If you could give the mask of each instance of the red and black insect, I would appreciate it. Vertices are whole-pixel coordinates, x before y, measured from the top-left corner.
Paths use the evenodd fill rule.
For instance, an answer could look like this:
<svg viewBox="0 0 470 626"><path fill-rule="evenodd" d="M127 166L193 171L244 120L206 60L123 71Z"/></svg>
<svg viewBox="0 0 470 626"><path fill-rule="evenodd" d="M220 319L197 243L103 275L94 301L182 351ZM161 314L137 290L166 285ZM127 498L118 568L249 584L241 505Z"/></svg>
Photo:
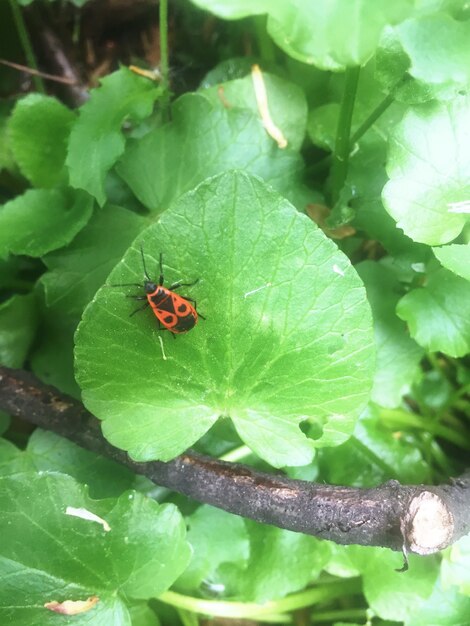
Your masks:
<svg viewBox="0 0 470 626"><path fill-rule="evenodd" d="M199 318L206 319L202 315L197 313L196 301L189 297L180 295L174 292L181 287L190 287L196 284L199 279L189 283L178 282L173 284L168 288L164 287L163 262L163 256L160 252L159 262L160 274L158 283L154 282L149 275L146 266L143 248L140 247L145 278L143 284L136 283L122 284L113 286L132 286L143 287L145 294L135 294L127 296L136 300L146 300L145 304L132 312L131 316L145 309L150 305L159 323L159 329L168 330L174 335L189 332L196 324Z"/></svg>

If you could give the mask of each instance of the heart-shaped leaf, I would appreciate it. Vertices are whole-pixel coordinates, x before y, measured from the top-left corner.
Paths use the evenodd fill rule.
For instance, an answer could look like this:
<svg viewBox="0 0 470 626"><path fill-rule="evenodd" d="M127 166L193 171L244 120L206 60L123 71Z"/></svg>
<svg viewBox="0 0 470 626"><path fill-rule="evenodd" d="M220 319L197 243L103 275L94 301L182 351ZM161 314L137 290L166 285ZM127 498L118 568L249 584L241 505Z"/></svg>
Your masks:
<svg viewBox="0 0 470 626"><path fill-rule="evenodd" d="M86 310L76 336L77 375L86 406L103 421L103 433L114 445L126 449L136 460L169 459L184 451L206 432L220 416L231 418L241 438L260 456L275 466L307 464L313 457L313 445L337 445L348 437L367 399L374 365L371 315L362 284L349 261L306 216L297 212L287 201L254 178L235 172L210 179L182 198L140 236L108 279L110 284L141 282L143 273L139 247L144 246L147 269L157 276L158 253L164 252L166 282L201 280L185 294L198 300L199 311L206 317L190 333L175 340L166 331L160 346L156 320L150 310L139 316L128 317L134 306L122 296L139 292L139 288L101 289ZM301 421L308 421L317 429L317 442L310 441L299 428Z"/></svg>

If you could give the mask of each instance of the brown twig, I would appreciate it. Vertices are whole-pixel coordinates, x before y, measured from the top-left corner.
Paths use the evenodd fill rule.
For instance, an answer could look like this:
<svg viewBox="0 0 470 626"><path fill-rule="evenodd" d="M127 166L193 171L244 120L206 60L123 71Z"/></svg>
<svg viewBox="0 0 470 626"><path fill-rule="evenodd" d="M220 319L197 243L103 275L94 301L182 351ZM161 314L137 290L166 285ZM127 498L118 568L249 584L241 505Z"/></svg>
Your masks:
<svg viewBox="0 0 470 626"><path fill-rule="evenodd" d="M111 446L102 436L98 421L79 402L44 384L28 372L0 367L0 409L62 436L89 450L113 459L156 483L195 499L260 522L334 541L340 544L355 544L386 547L421 554L431 554L448 546L470 530L470 472L442 486L403 486L394 480L375 488L365 489L311 483L257 471L243 465L228 463L194 453L187 453L167 463L157 462L139 463L131 460L125 452Z"/></svg>
<svg viewBox="0 0 470 626"><path fill-rule="evenodd" d="M16 69L20 71L56 82L69 85L73 85L77 84L76 79L53 75L36 70L23 65L2 59L0 59L0 64Z"/></svg>

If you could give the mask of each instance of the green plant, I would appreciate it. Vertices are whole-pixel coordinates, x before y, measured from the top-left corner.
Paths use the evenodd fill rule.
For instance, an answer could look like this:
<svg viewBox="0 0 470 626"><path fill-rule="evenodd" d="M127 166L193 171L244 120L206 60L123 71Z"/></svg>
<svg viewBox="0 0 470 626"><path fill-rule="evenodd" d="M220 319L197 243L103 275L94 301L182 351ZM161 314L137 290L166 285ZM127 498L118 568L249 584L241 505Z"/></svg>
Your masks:
<svg viewBox="0 0 470 626"><path fill-rule="evenodd" d="M48 94L32 93L0 109L0 192L5 203L0 208L0 309L1 407L47 428L22 437L17 423L2 415L0 449L0 529L1 622L27 626L39 623L120 624L197 623L197 614L299 624L305 611L315 622L453 626L469 624L468 536L436 556L410 556L409 572L399 573L403 555L380 546L401 547L393 539L350 541L348 547L289 530L288 511L247 511L248 520L155 486L148 478L160 475L162 484L239 514L243 509L244 469L234 465L230 507L217 485L182 487L186 450L250 465L268 492L261 470L324 484L372 488L392 479L405 485L440 484L463 472L469 449L470 256L469 227L469 14L463 1L359 0L260 2L193 0L196 5L228 21L244 18L255 48L254 59L235 57L236 35L217 50L199 89L169 99L166 2L161 0L162 84L122 67L105 77L76 112ZM200 279L189 293L206 319L174 341L169 332L159 332L150 310L131 317L133 290L112 285L142 282L141 246L149 269L158 278L158 254L163 251L167 281ZM100 421L105 439L131 456L108 451L98 432L79 424L80 410L59 392L78 398ZM34 382L9 388L8 368L24 368L61 391L46 396ZM100 597L73 618L63 618L44 603ZM468 530L469 485L462 478L461 530ZM264 84L273 129L253 86ZM16 23L31 54L18 5L12 0ZM403 552L414 550L403 534ZM43 416L34 413L40 398Z"/></svg>

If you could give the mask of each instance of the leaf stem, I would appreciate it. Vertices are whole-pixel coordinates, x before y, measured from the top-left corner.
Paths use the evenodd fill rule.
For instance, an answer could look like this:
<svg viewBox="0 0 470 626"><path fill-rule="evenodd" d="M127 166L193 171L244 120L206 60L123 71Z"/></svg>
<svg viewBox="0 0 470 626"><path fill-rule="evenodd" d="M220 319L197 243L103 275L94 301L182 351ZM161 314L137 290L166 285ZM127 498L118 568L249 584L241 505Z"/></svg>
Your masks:
<svg viewBox="0 0 470 626"><path fill-rule="evenodd" d="M347 176L351 142L350 139L352 119L360 70L359 66L346 69L344 90L340 110L337 128L331 175L331 205L334 206L338 199Z"/></svg>
<svg viewBox="0 0 470 626"><path fill-rule="evenodd" d="M367 618L367 609L358 608L360 609L346 609L318 612L311 616L312 623L323 622L335 622L339 621L342 622L346 620L353 620L363 622L365 622Z"/></svg>
<svg viewBox="0 0 470 626"><path fill-rule="evenodd" d="M364 121L355 132L351 137L350 142L350 148L352 149L354 143L358 141L365 133L386 110L395 100L393 91L386 96Z"/></svg>
<svg viewBox="0 0 470 626"><path fill-rule="evenodd" d="M26 27L21 10L18 5L16 0L10 0L10 5L13 17L13 18L28 65L37 72L39 71L30 39ZM33 74L32 78L36 91L45 94L46 92L43 80L39 75Z"/></svg>
<svg viewBox="0 0 470 626"><path fill-rule="evenodd" d="M232 462L236 462L253 454L252 450L248 446L244 445L236 448L219 457L221 461Z"/></svg>
<svg viewBox="0 0 470 626"><path fill-rule="evenodd" d="M380 117L395 100L395 88L383 99L358 128L350 138L349 143L349 152L353 149L354 145ZM329 154L309 168L308 173L314 175L321 173L324 170L332 163L333 155Z"/></svg>
<svg viewBox="0 0 470 626"><path fill-rule="evenodd" d="M273 616L307 607L340 597L361 593L361 584L359 578L345 580L343 579L326 583L279 600L269 601L262 604L250 602L237 602L208 600L184 595L171 591L165 592L159 596L158 600L178 608L216 617L237 618L255 618L265 616Z"/></svg>
<svg viewBox="0 0 470 626"><path fill-rule="evenodd" d="M163 88L163 95L161 101L164 121L169 121L169 71L168 48L168 0L160 0L159 5L159 24L160 46L160 62L161 84Z"/></svg>
<svg viewBox="0 0 470 626"><path fill-rule="evenodd" d="M443 438L465 450L470 450L470 441L468 437L463 436L452 429L435 422L430 418L426 420L415 415L399 409L380 409L380 418L390 426L417 428Z"/></svg>

